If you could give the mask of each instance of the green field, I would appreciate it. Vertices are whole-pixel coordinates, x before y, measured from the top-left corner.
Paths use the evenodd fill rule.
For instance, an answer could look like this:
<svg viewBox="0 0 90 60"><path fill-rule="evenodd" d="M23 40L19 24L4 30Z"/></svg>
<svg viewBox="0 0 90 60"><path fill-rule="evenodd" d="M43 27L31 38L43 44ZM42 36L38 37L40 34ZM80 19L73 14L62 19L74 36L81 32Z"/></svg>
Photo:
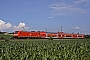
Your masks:
<svg viewBox="0 0 90 60"><path fill-rule="evenodd" d="M12 35L8 35L10 34L4 35L6 34L0 34L0 40L1 38L10 39L12 37L14 36Z"/></svg>
<svg viewBox="0 0 90 60"><path fill-rule="evenodd" d="M34 39L34 40L29 39L25 40L19 39L21 40L11 40L6 42L4 41L0 41L0 60L90 60L90 39L65 39L51 40L47 40L43 39L45 40L39 39L41 40L37 39L39 40L35 39L37 40Z"/></svg>

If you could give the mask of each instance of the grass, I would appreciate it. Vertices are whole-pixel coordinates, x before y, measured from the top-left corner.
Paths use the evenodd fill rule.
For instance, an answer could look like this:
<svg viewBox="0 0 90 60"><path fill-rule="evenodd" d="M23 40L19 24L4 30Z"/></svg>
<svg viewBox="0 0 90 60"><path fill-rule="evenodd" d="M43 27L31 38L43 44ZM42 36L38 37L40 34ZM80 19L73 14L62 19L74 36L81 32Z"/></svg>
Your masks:
<svg viewBox="0 0 90 60"><path fill-rule="evenodd" d="M0 38L2 38L2 37L6 39L9 39L14 36L12 35L8 35L10 34L4 35L6 34L0 34Z"/></svg>

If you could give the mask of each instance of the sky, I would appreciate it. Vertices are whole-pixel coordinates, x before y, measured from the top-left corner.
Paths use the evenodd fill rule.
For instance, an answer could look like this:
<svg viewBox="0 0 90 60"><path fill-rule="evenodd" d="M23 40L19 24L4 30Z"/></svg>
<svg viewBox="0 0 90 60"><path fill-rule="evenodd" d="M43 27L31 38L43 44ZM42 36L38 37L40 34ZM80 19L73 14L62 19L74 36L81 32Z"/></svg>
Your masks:
<svg viewBox="0 0 90 60"><path fill-rule="evenodd" d="M22 30L23 28L23 26L26 31L33 31L31 30L38 31L46 31L47 28L47 31L56 32L60 31L61 29L61 25L62 27L63 32L71 33L74 32L72 33L77 33L90 34L90 26L89 28L90 24L90 0L0 0L0 31L4 31L13 32L16 30Z"/></svg>

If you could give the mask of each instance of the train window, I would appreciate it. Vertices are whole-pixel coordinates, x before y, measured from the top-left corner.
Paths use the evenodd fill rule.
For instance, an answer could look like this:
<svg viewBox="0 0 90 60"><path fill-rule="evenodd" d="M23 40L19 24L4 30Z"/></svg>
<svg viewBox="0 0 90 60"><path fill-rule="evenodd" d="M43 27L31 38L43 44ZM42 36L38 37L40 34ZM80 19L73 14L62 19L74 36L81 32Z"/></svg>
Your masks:
<svg viewBox="0 0 90 60"><path fill-rule="evenodd" d="M15 31L15 34L18 34L19 31Z"/></svg>
<svg viewBox="0 0 90 60"><path fill-rule="evenodd" d="M44 33L43 35L45 35Z"/></svg>
<svg viewBox="0 0 90 60"><path fill-rule="evenodd" d="M75 36L77 35L72 35Z"/></svg>
<svg viewBox="0 0 90 60"><path fill-rule="evenodd" d="M55 37L57 36L52 36Z"/></svg>
<svg viewBox="0 0 90 60"><path fill-rule="evenodd" d="M60 36L62 35L57 35Z"/></svg>
<svg viewBox="0 0 90 60"><path fill-rule="evenodd" d="M20 33L21 35L21 32Z"/></svg>
<svg viewBox="0 0 90 60"><path fill-rule="evenodd" d="M30 32L34 32L36 31L32 31Z"/></svg>
<svg viewBox="0 0 90 60"><path fill-rule="evenodd" d="M64 36L63 34L62 36Z"/></svg>
<svg viewBox="0 0 90 60"><path fill-rule="evenodd" d="M65 36L68 37L72 37L70 36Z"/></svg>
<svg viewBox="0 0 90 60"><path fill-rule="evenodd" d="M49 35L48 37L50 37Z"/></svg>
<svg viewBox="0 0 90 60"><path fill-rule="evenodd" d="M41 36L45 36L45 34L41 34Z"/></svg>
<svg viewBox="0 0 90 60"><path fill-rule="evenodd" d="M83 36L79 36L77 37L81 37Z"/></svg>

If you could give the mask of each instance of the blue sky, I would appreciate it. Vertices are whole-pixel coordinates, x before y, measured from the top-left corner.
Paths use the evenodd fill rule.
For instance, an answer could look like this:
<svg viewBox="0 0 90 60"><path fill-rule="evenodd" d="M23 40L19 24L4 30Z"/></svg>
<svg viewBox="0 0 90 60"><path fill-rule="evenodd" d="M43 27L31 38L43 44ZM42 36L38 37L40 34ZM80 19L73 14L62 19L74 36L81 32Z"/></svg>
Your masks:
<svg viewBox="0 0 90 60"><path fill-rule="evenodd" d="M48 31L57 32L55 31L60 31L60 28L62 25L64 33L65 32L70 32L70 33L74 32L76 33L78 32L86 34L90 34L90 26L89 28L90 24L90 0L0 0L0 28L1 26L0 30L3 31L11 31L23 29L20 27L24 27L27 31L35 30L38 31L36 30L41 30L45 31L45 29L46 27Z"/></svg>

